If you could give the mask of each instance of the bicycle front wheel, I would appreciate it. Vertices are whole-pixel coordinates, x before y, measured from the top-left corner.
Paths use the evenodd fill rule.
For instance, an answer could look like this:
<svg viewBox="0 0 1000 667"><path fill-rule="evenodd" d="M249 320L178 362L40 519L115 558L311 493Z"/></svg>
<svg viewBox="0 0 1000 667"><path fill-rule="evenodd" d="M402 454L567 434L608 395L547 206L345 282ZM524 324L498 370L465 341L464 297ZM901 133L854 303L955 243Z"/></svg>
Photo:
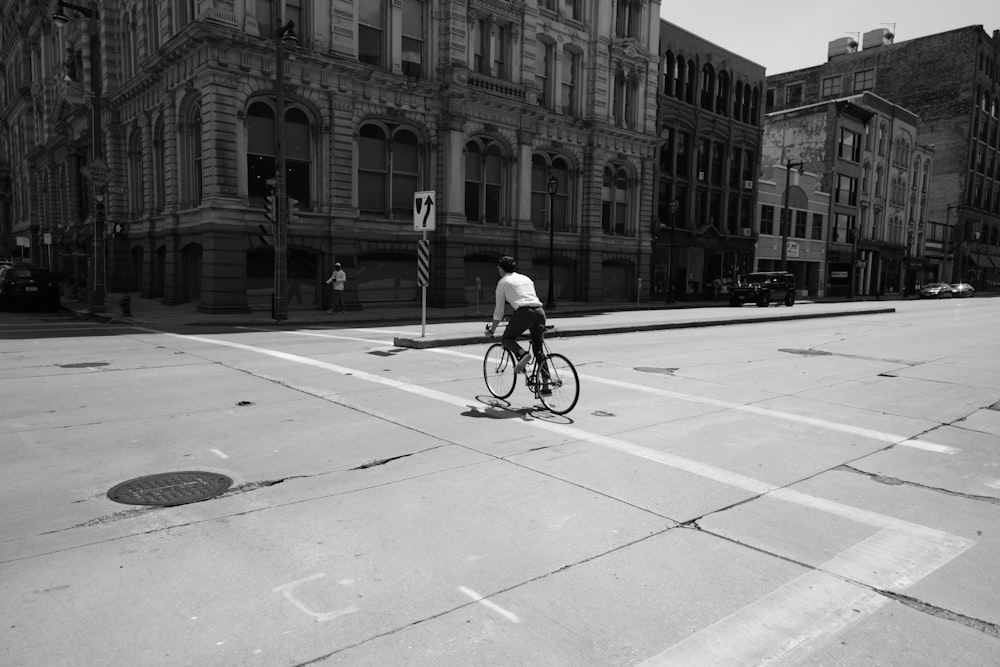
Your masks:
<svg viewBox="0 0 1000 667"><path fill-rule="evenodd" d="M504 399L511 395L515 387L516 381L516 375L514 371L515 362L510 352L499 343L495 343L486 352L483 363L483 372L486 385L491 394L497 398Z"/></svg>
<svg viewBox="0 0 1000 667"><path fill-rule="evenodd" d="M539 397L547 409L556 414L566 414L574 408L579 398L579 382L578 375L572 363L564 356L560 354L551 354L546 358L547 382L543 370L539 374L542 385Z"/></svg>

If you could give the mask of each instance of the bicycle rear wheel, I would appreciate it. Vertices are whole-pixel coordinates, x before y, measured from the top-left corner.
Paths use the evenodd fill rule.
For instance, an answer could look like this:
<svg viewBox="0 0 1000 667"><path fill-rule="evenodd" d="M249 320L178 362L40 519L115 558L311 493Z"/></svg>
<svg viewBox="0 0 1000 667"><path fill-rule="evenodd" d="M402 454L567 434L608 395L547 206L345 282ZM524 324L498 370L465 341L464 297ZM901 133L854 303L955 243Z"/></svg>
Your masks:
<svg viewBox="0 0 1000 667"><path fill-rule="evenodd" d="M483 363L483 372L486 385L491 394L497 398L504 399L511 395L515 387L516 381L516 375L514 371L515 362L510 352L499 343L494 343L486 352Z"/></svg>
<svg viewBox="0 0 1000 667"><path fill-rule="evenodd" d="M548 372L548 383L544 377L544 370L539 370L539 379L542 383L542 387L539 393L539 397L545 407L555 414L566 414L574 408L579 398L579 382L578 375L572 363L564 356L560 354L549 354L545 361ZM546 385L551 394L545 394Z"/></svg>

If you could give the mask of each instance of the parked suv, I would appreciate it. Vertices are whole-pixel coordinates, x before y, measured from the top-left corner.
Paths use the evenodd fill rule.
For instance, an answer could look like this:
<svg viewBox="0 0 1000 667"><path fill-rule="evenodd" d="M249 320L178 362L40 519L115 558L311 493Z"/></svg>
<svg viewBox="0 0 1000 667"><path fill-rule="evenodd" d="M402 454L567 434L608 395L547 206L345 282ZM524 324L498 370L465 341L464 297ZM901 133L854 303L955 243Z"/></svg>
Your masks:
<svg viewBox="0 0 1000 667"><path fill-rule="evenodd" d="M750 274L742 279L732 288L730 296L730 306L741 306L749 301L760 307L766 307L772 302L782 302L787 306L794 305L796 283L794 275L788 272L759 272Z"/></svg>

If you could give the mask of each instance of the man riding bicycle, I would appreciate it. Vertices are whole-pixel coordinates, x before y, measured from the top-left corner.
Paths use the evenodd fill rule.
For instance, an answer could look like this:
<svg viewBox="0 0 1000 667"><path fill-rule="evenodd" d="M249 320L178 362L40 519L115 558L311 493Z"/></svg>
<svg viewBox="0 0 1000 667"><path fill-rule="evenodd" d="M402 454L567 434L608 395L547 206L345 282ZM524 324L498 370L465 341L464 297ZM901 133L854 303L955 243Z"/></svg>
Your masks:
<svg viewBox="0 0 1000 667"><path fill-rule="evenodd" d="M511 256L502 256L497 263L500 276L496 289L496 303L492 321L486 328L487 335L492 336L499 323L503 319L506 302L514 308L502 337L502 345L515 356L516 361L515 373L523 371L532 356L520 346L516 339L525 331L530 330L531 345L537 359L541 357L546 316L541 303L536 294L533 281L525 275L516 272L516 261Z"/></svg>

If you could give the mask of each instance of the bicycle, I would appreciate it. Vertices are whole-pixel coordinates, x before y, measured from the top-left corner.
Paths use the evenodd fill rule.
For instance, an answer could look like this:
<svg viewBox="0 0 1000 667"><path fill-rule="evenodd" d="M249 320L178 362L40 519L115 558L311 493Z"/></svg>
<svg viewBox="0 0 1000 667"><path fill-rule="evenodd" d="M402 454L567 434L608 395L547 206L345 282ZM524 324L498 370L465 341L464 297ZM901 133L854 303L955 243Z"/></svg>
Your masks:
<svg viewBox="0 0 1000 667"><path fill-rule="evenodd" d="M524 370L526 385L550 412L560 415L570 412L575 406L579 397L579 378L575 368L568 358L558 353L552 353L543 337L541 361L537 354ZM483 363L484 378L488 389L493 396L500 399L505 399L511 395L516 387L517 375L514 371L516 363L512 353L505 348L501 342L495 342L486 351ZM553 325L545 325L546 332L553 329ZM489 325L486 330L489 336Z"/></svg>

